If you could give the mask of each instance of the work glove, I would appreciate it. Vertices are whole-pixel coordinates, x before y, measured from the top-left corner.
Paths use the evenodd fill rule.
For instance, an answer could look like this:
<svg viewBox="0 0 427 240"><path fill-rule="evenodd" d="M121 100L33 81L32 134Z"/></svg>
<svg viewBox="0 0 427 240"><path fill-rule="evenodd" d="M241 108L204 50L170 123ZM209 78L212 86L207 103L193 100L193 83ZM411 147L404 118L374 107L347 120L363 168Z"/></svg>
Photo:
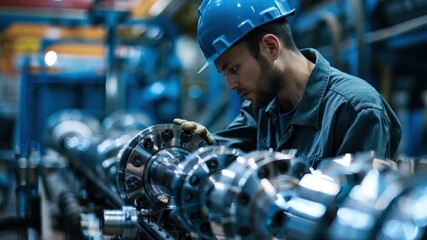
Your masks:
<svg viewBox="0 0 427 240"><path fill-rule="evenodd" d="M183 130L185 131L189 131L200 137L205 140L208 145L217 145L216 141L215 140L209 132L206 127L202 125L199 123L193 121L189 121L184 119L175 118L173 121L174 124L180 125Z"/></svg>

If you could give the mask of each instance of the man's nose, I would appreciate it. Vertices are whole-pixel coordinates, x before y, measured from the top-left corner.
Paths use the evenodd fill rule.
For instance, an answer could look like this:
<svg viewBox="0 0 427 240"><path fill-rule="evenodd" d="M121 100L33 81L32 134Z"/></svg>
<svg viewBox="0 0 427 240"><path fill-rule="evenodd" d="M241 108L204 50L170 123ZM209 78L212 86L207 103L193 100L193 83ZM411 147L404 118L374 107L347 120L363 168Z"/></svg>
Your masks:
<svg viewBox="0 0 427 240"><path fill-rule="evenodd" d="M228 89L232 90L237 88L239 84L238 80L236 79L231 78L227 77L226 80L227 78L227 85Z"/></svg>

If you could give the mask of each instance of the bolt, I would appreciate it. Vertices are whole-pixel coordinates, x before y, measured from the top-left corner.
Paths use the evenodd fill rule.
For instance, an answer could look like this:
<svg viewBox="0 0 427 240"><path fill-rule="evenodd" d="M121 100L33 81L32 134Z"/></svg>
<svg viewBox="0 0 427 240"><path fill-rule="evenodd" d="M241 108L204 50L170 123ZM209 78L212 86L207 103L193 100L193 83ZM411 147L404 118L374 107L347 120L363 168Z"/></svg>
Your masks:
<svg viewBox="0 0 427 240"><path fill-rule="evenodd" d="M173 135L173 131L171 129L168 129L164 130L161 134L161 138L163 142L167 142L171 140L171 138L172 140L174 136Z"/></svg>
<svg viewBox="0 0 427 240"><path fill-rule="evenodd" d="M136 177L134 176L126 180L127 184L127 185L131 191L136 189L139 186L140 182L140 180Z"/></svg>
<svg viewBox="0 0 427 240"><path fill-rule="evenodd" d="M196 186L200 181L200 178L197 176L196 175L192 175L189 180L189 181L192 186Z"/></svg>
<svg viewBox="0 0 427 240"><path fill-rule="evenodd" d="M140 167L142 166L144 161L141 156L137 155L136 156L135 155L131 161L132 165L136 167Z"/></svg>
<svg viewBox="0 0 427 240"><path fill-rule="evenodd" d="M206 162L207 165L210 170L213 171L217 169L218 165L218 160L215 158L212 159Z"/></svg>
<svg viewBox="0 0 427 240"><path fill-rule="evenodd" d="M153 143L152 139L150 138L146 138L145 140L144 138L143 144L144 148L148 149L152 148L154 144Z"/></svg>
<svg viewBox="0 0 427 240"><path fill-rule="evenodd" d="M182 143L187 143L191 141L192 137L193 136L191 132L189 132L185 131L180 134L180 139Z"/></svg>

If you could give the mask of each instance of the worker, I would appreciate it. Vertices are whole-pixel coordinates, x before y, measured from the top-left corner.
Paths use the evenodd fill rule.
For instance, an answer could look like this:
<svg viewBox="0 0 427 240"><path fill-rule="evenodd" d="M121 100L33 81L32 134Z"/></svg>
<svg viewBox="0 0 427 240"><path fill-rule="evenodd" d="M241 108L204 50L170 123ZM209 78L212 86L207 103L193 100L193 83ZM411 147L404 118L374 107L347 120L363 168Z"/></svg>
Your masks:
<svg viewBox="0 0 427 240"><path fill-rule="evenodd" d="M373 151L378 158L395 159L401 138L401 126L397 117L385 99L366 81L343 72L333 67L317 50L310 48L300 50L295 44L287 19L294 11L285 0L205 0L200 4L197 31L198 44L207 60L201 71L213 62L216 69L225 76L228 88L235 91L245 99L242 105L240 114L223 130L212 134L199 123L176 118L173 123L181 125L182 129L192 131L201 136L210 144L217 144L240 149L247 152L268 149L279 151L295 149L297 156L314 168L323 159L335 157L350 153Z"/></svg>

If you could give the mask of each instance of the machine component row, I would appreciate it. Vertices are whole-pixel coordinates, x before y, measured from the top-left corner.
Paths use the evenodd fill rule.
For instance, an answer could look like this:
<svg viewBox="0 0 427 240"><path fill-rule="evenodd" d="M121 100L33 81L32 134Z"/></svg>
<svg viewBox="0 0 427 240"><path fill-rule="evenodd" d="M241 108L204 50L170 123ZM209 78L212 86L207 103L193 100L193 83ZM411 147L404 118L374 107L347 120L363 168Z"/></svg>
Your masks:
<svg viewBox="0 0 427 240"><path fill-rule="evenodd" d="M76 160L93 174L84 174L91 179L99 173L94 169L102 169L109 176L104 183L110 191L102 191L115 207L97 206L103 209L99 222L103 238L120 239L404 239L422 239L426 237L427 213L424 207L427 203L427 174L423 172L412 174L400 171L396 162L376 158L373 152L356 153L325 160L315 169L305 164L304 159L295 157L295 150L280 152L269 150L260 150L247 153L223 146L208 146L203 139L172 124L160 124L147 127L132 137L127 134L115 134L114 141L92 141L74 128L63 128L68 130L60 131L54 127L65 126L57 122L52 129L55 145L65 155ZM107 154L103 151L95 151L89 149L115 149ZM92 142L94 146L82 148L82 143ZM87 214L82 211L82 219L88 222ZM79 121L83 125L90 122ZM86 222L81 227L91 225Z"/></svg>
<svg viewBox="0 0 427 240"><path fill-rule="evenodd" d="M422 239L426 234L426 226L423 221L427 220L427 211L421 211L420 207L423 203L427 194L420 190L427 186L419 179L426 179L427 175L409 176L400 172L395 162L376 158L373 152L350 154L331 159L326 159L315 169L305 165L303 159L294 158L293 149L288 152L277 152L264 150L247 153L221 146L205 146L205 142L196 136L182 130L178 126L165 124L153 126L144 130L124 147L119 155L118 185L121 196L125 203L134 206L137 211L148 212L158 209L169 212L167 219L144 215L157 223L173 221L193 238L200 239L368 239L376 238L387 239Z"/></svg>

